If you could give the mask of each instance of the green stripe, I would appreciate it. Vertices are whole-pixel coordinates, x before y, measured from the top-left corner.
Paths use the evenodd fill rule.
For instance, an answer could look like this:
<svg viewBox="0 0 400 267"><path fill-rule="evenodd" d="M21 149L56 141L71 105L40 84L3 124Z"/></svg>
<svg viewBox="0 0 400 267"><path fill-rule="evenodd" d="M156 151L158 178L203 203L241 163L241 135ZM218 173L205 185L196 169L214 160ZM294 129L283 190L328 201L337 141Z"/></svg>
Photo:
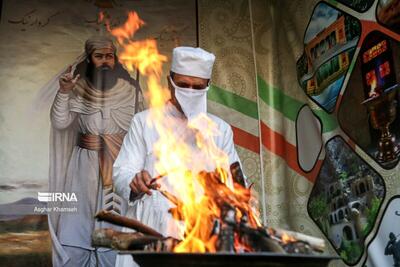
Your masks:
<svg viewBox="0 0 400 267"><path fill-rule="evenodd" d="M353 70L356 64L356 62L357 58L353 56L353 59L351 63L347 72L346 71L346 75L350 73L353 73Z"/></svg>
<svg viewBox="0 0 400 267"><path fill-rule="evenodd" d="M291 97L284 94L282 90L273 87L268 85L261 77L257 76L259 89L259 93L260 99L268 105L272 107L282 113L286 117L293 121L295 121L299 110L305 103L299 101ZM312 110L321 120L323 125L323 132L329 132L337 128L338 124L335 117L327 113L322 110Z"/></svg>
<svg viewBox="0 0 400 267"><path fill-rule="evenodd" d="M291 97L287 96L280 90L271 86L267 85L265 81L258 76L259 95L261 99L268 105L277 110L283 113L283 115L293 121L295 122L298 111L304 104L300 102Z"/></svg>
<svg viewBox="0 0 400 267"><path fill-rule="evenodd" d="M261 77L257 76L258 80L259 92L260 99L265 103L283 114L287 118L295 122L299 110L305 103L299 101L283 93L283 91L267 84ZM211 85L208 94L208 99L228 107L236 111L255 119L258 119L257 103L248 99L223 89L215 85ZM338 124L335 116L329 114L322 110L312 110L321 120L323 125L323 132L329 132L337 128Z"/></svg>
<svg viewBox="0 0 400 267"><path fill-rule="evenodd" d="M230 92L220 88L212 84L208 93L208 99L233 109L255 119L258 119L258 114L257 103L253 101L247 99L243 97Z"/></svg>
<svg viewBox="0 0 400 267"><path fill-rule="evenodd" d="M321 110L313 110L314 114L319 117L322 122L323 132L323 133L330 132L334 130L338 127L338 123L336 117L328 114L325 111Z"/></svg>

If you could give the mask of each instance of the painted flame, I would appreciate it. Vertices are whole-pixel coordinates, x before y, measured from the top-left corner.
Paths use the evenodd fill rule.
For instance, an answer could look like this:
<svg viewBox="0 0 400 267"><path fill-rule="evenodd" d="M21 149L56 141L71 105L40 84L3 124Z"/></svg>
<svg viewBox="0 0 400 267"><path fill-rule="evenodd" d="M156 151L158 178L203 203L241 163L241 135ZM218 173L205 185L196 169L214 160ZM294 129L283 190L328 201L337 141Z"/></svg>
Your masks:
<svg viewBox="0 0 400 267"><path fill-rule="evenodd" d="M369 98L370 97L375 97L379 95L376 90L376 87L377 83L376 78L373 78L370 84Z"/></svg>
<svg viewBox="0 0 400 267"><path fill-rule="evenodd" d="M229 171L229 159L227 154L218 148L214 141L215 137L223 133L219 132L218 125L205 114L202 114L188 124L189 134L182 136L182 132L170 125L178 125L176 119L170 116L166 116L163 110L170 97L169 90L161 85L162 66L167 61L167 57L159 53L156 41L151 39L141 40L133 40L134 35L145 23L136 12L129 12L127 21L120 27L112 29L108 27L109 32L115 37L122 49L119 56L120 60L129 71L138 70L146 80L148 92L145 97L150 108L147 122L156 129L159 134L159 139L154 146L154 153L157 159L155 166L156 171L161 174L168 174L168 180L173 181L172 186L178 197L176 208L169 210L173 217L181 222L180 229L183 234L182 241L175 248L175 252L212 252L216 251L217 236L211 236L214 221L221 217L221 202L227 203L236 208L236 215L238 222L245 213L249 218L248 223L253 226L261 225L249 204L251 195L249 190L233 183ZM187 144L183 139L191 139L195 142L195 147ZM236 239L235 246L240 246L240 242Z"/></svg>

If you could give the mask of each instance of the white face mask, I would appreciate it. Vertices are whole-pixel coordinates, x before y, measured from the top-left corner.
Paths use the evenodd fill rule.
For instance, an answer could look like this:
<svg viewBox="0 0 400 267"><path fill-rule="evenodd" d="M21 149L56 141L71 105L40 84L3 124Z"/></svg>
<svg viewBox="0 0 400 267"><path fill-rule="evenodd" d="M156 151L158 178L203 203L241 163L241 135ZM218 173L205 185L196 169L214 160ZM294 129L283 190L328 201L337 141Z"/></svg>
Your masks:
<svg viewBox="0 0 400 267"><path fill-rule="evenodd" d="M184 88L177 86L170 77L170 81L175 90L175 96L179 103L184 113L188 120L190 120L198 116L199 114L207 112L207 92L209 89L209 85L204 89L198 89Z"/></svg>

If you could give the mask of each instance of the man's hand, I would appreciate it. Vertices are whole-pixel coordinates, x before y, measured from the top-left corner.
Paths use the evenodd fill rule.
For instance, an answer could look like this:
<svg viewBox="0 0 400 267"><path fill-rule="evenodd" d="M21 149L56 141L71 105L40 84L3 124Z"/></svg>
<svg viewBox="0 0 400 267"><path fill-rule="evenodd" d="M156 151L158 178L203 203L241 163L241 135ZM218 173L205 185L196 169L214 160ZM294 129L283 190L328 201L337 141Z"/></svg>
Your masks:
<svg viewBox="0 0 400 267"><path fill-rule="evenodd" d="M150 195L153 193L149 190L152 189L157 189L161 186L159 184L154 182L152 183L151 184L152 178L150 175L147 171L144 170L136 174L129 185L131 190L134 195L138 195L142 193L146 193L146 194Z"/></svg>
<svg viewBox="0 0 400 267"><path fill-rule="evenodd" d="M75 78L73 75L72 66L69 66L67 70L64 74L62 74L59 80L60 87L60 91L63 93L67 93L74 88L74 87L80 76L78 73Z"/></svg>

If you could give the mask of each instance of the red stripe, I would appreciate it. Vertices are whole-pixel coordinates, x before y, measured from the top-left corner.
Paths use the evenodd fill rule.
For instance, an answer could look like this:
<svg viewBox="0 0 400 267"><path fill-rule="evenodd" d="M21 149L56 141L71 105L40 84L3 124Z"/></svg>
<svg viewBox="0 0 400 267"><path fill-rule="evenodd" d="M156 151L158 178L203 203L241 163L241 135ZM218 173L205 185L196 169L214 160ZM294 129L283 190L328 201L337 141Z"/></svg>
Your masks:
<svg viewBox="0 0 400 267"><path fill-rule="evenodd" d="M285 140L284 136L276 132L271 129L265 124L261 123L262 142L265 148L284 159L289 167L301 175L307 178L309 181L314 182L318 174L322 164L322 160L318 160L316 165L311 172L307 173L301 170L298 164L297 151L296 147ZM237 145L259 154L260 152L259 142L259 138L239 128L235 127L231 125L233 131L233 135L234 143Z"/></svg>
<svg viewBox="0 0 400 267"><path fill-rule="evenodd" d="M298 164L297 150L295 146L287 142L283 136L269 128L267 125L261 122L261 128L262 142L265 147L272 152L277 155L284 159L289 167L301 175L307 178L309 181L314 182L319 172L320 168L322 164L322 160L318 160L316 165L311 172L307 173L302 170L301 169Z"/></svg>
<svg viewBox="0 0 400 267"><path fill-rule="evenodd" d="M259 143L259 138L239 128L235 127L231 125L231 126L233 133L233 139L235 144L242 147L254 152L255 153L259 154L260 150Z"/></svg>
<svg viewBox="0 0 400 267"><path fill-rule="evenodd" d="M339 108L342 103L343 96L341 92L338 96L337 101L335 107L335 109L338 113Z"/></svg>
<svg viewBox="0 0 400 267"><path fill-rule="evenodd" d="M359 47L362 44L367 34L374 30L377 30L384 33L384 34L388 35L394 39L399 40L400 38L400 34L397 34L387 28L383 26L378 23L371 21L362 20L362 31L361 42L359 42Z"/></svg>

